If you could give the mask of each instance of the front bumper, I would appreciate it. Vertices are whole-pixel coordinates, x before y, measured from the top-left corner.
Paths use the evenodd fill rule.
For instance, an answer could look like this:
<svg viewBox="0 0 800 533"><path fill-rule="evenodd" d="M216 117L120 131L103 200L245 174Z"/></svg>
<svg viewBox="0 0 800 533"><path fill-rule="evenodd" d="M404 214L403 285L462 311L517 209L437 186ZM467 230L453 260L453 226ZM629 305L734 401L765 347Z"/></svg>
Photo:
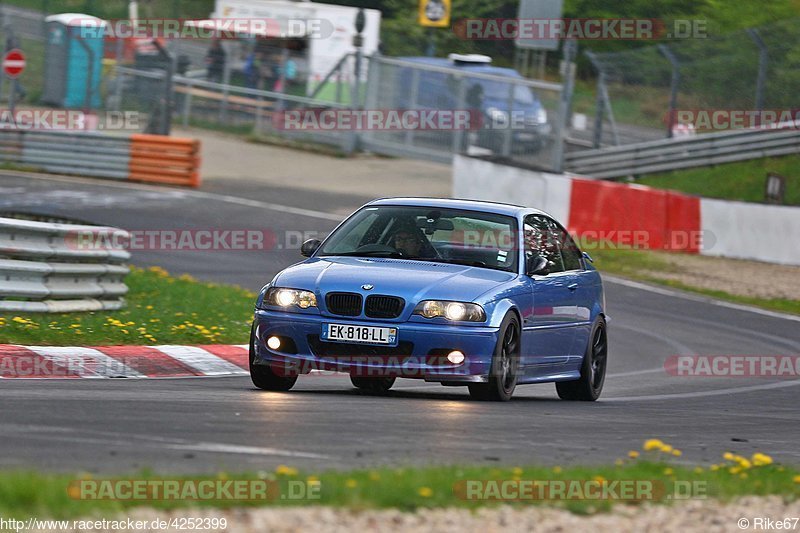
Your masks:
<svg viewBox="0 0 800 533"><path fill-rule="evenodd" d="M365 377L405 377L437 382L485 382L489 373L493 353L497 344L498 328L415 322L386 322L338 317L328 317L307 314L257 310L255 314L254 333L254 365L270 365L274 372L286 375L306 374L313 370L331 372L342 372ZM326 342L320 339L323 325L331 323L397 328L398 343L396 347ZM451 364L445 357L452 350L462 351L466 360L458 365ZM285 339L278 351L268 348L266 341L271 335Z"/></svg>

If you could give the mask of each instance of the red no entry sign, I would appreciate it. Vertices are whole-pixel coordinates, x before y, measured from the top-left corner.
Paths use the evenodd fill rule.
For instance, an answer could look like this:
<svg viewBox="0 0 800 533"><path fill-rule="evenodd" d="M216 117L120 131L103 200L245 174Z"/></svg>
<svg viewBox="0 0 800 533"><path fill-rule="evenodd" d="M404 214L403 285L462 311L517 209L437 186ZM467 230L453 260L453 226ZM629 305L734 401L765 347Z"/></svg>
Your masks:
<svg viewBox="0 0 800 533"><path fill-rule="evenodd" d="M26 64L25 56L22 51L18 49L15 49L8 52L3 59L3 70L8 77L12 78L16 78L25 70Z"/></svg>

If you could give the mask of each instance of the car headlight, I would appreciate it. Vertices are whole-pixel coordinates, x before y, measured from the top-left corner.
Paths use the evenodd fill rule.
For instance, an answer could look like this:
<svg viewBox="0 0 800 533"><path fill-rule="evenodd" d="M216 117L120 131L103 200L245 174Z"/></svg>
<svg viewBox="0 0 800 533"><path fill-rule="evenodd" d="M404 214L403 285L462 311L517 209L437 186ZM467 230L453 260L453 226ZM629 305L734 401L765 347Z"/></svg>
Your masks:
<svg viewBox="0 0 800 533"><path fill-rule="evenodd" d="M286 288L273 287L268 289L263 301L264 305L269 305L282 307L286 308L296 306L302 309L306 309L310 307L317 307L316 295L310 291Z"/></svg>
<svg viewBox="0 0 800 533"><path fill-rule="evenodd" d="M427 300L419 303L413 313L428 318L443 317L452 321L463 321L482 322L486 320L486 314L481 306L473 303L467 303L448 301Z"/></svg>

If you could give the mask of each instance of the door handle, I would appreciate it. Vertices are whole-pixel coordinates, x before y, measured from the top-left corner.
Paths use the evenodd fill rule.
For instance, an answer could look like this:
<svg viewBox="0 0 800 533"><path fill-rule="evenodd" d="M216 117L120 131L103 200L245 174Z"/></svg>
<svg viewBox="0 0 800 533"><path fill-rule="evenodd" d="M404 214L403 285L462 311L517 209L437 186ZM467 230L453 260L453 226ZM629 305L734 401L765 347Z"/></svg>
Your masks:
<svg viewBox="0 0 800 533"><path fill-rule="evenodd" d="M567 286L567 288L571 291L575 291L578 287L579 285L576 283L574 283Z"/></svg>

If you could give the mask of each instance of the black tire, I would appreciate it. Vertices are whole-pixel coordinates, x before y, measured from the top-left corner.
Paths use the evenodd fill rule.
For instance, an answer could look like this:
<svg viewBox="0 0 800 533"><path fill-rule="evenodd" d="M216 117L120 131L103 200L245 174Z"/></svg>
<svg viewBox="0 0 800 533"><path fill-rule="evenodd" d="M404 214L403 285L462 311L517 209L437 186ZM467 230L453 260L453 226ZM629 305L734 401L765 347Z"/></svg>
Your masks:
<svg viewBox="0 0 800 533"><path fill-rule="evenodd" d="M596 320L592 328L581 369L581 377L577 380L556 383L556 389L559 397L564 400L573 401L595 401L600 397L603 387L606 373L608 350L607 330L605 320L601 317Z"/></svg>
<svg viewBox="0 0 800 533"><path fill-rule="evenodd" d="M397 378L393 377L382 377L374 378L370 377L352 376L351 374L350 379L352 383L356 388L369 392L379 394L388 392L394 384Z"/></svg>
<svg viewBox="0 0 800 533"><path fill-rule="evenodd" d="M501 323L500 333L493 357L488 383L475 383L468 386L470 395L473 399L485 401L507 401L511 399L517 382L519 366L521 339L521 331L518 319L515 314L509 313Z"/></svg>
<svg viewBox="0 0 800 533"><path fill-rule="evenodd" d="M251 379L253 383L257 388L270 391L288 391L293 387L297 380L297 376L281 376L275 373L269 365L254 365L255 353L255 335L254 326L251 329L249 348L249 366Z"/></svg>

